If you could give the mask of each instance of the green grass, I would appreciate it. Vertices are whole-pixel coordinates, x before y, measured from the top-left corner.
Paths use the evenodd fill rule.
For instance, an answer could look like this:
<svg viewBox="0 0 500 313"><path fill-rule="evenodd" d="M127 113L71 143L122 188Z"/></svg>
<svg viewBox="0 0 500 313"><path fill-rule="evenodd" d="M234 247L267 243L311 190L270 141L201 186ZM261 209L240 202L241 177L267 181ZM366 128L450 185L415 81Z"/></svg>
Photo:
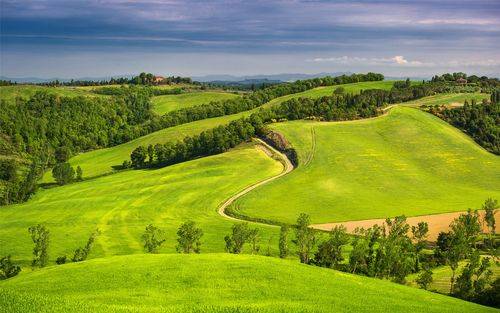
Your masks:
<svg viewBox="0 0 500 313"><path fill-rule="evenodd" d="M473 142L471 138L433 115L412 108L397 107L392 109L388 115L369 120L345 122L324 122L298 121L275 124L271 127L282 133L298 151L301 165L290 174L244 196L237 204L239 212L251 216L292 223L301 212L310 213L313 223L321 223L391 217L402 214L413 216L478 208L489 197L500 199L500 158L489 153ZM313 138L316 146L312 151Z"/></svg>
<svg viewBox="0 0 500 313"><path fill-rule="evenodd" d="M405 106L411 106L416 107L426 105L462 105L466 99L470 104L472 99L479 103L484 99L489 100L490 96L489 94L481 93L453 93L451 94L439 94L408 102L404 103Z"/></svg>
<svg viewBox="0 0 500 313"><path fill-rule="evenodd" d="M262 150L248 144L228 152L171 166L156 170L130 170L74 184L39 191L26 203L1 207L0 213L0 256L11 254L16 260L27 266L31 257L32 243L27 230L29 226L41 223L45 224L51 232L50 257L51 262L63 254L71 255L76 248L84 245L89 235L97 227L103 233L98 238L91 257L99 257L143 252L140 237L147 225L151 223L165 230L167 235L167 241L160 252L175 252L176 238L176 231L181 223L191 219L198 223L204 232L202 252L224 252L224 236L229 233L233 222L220 217L216 210L222 202L245 187L263 179L280 173L283 167L280 163L267 156ZM262 242L264 254L270 236L273 235L272 247L275 254L277 249L278 229L270 227L263 227Z"/></svg>
<svg viewBox="0 0 500 313"><path fill-rule="evenodd" d="M238 95L232 93L218 92L193 92L189 93L185 93L177 95L169 95L157 96L152 98L153 110L156 114L162 115L168 112L192 106L203 104L207 104L213 101L218 101L230 99L238 97Z"/></svg>
<svg viewBox="0 0 500 313"><path fill-rule="evenodd" d="M213 254L197 255L141 255L113 257L57 266L26 274L0 283L0 307L9 312L175 312L410 312L493 312L497 310L457 299L385 281L347 274L328 269L305 265L293 261L247 255Z"/></svg>
<svg viewBox="0 0 500 313"><path fill-rule="evenodd" d="M50 87L30 85L18 85L16 86L0 86L0 100L5 100L9 102L13 102L18 96L24 99L28 99L31 97L37 92L41 91L45 91L52 94L56 94L62 96L68 96L72 97L79 96L99 96L93 93L88 90L77 87Z"/></svg>
<svg viewBox="0 0 500 313"><path fill-rule="evenodd" d="M96 150L80 154L70 159L70 163L75 167L79 165L82 168L84 177L93 177L114 172L112 167L121 165L124 160L128 160L132 151L137 147L141 145L146 146L150 144L163 143L176 141L185 137L198 134L205 130L229 123L231 121L247 116L259 110L257 107L256 109L235 114L202 120L164 129L136 139L123 144L108 148ZM331 94L336 86L331 87L320 87L301 93L280 97L269 102L266 106L276 105L292 98L306 97L315 98ZM349 84L341 85L347 90L351 92L358 92L362 89L373 88L390 88L394 82L373 82ZM54 182L50 170L43 177L43 182Z"/></svg>

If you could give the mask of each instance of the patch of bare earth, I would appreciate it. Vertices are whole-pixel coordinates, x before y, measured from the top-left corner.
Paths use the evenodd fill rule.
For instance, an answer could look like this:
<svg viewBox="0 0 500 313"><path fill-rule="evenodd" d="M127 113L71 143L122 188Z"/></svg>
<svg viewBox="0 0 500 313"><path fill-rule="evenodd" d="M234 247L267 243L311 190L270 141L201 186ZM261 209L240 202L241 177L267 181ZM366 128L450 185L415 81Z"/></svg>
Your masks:
<svg viewBox="0 0 500 313"><path fill-rule="evenodd" d="M465 212L454 212L450 213L447 213L409 217L407 219L407 223L412 226L416 225L420 222L427 222L429 227L429 233L428 240L435 241L439 233L443 231L448 231L450 223L461 214L467 213ZM343 225L346 227L348 233L353 233L356 228L361 227L366 229L375 225L381 225L385 224L385 219L371 219L367 220L363 220L334 223L316 224L310 226L316 229L325 230L329 231L336 226ZM484 211L479 211L481 222L483 222ZM485 224L482 223L483 232L487 232L487 228ZM500 218L500 211L495 214L496 219Z"/></svg>

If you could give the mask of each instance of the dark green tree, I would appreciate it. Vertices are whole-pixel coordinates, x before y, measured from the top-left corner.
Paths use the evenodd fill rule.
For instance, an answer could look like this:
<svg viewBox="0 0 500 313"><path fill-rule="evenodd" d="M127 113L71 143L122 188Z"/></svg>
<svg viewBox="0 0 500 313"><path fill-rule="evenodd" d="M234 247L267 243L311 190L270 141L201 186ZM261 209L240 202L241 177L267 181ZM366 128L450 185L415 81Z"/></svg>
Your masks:
<svg viewBox="0 0 500 313"><path fill-rule="evenodd" d="M149 253L157 253L161 245L165 242L164 233L162 230L156 227L151 224L149 224L146 228L144 234L142 235L142 239L144 243L144 249Z"/></svg>
<svg viewBox="0 0 500 313"><path fill-rule="evenodd" d="M78 164L76 171L76 180L78 181L82 181L83 179L83 172L80 166Z"/></svg>
<svg viewBox="0 0 500 313"><path fill-rule="evenodd" d="M320 266L332 268L338 268L338 264L344 260L342 253L342 247L349 242L349 237L344 226L342 225L340 226L336 226L331 230L329 239L323 242L318 246L318 250L315 255L315 263Z"/></svg>
<svg viewBox="0 0 500 313"><path fill-rule="evenodd" d="M82 248L79 248L75 250L74 255L72 259L72 262L76 262L85 261L90 253L91 250L95 241L95 240L100 233L100 232L97 228L90 236L87 241L86 245Z"/></svg>
<svg viewBox="0 0 500 313"><path fill-rule="evenodd" d="M147 156L147 149L142 146L140 146L133 150L131 154L131 162L133 167L136 168L140 168L144 167Z"/></svg>
<svg viewBox="0 0 500 313"><path fill-rule="evenodd" d="M68 161L71 153L69 148L65 146L62 146L55 149L55 154L54 154L56 162L57 163L64 163Z"/></svg>
<svg viewBox="0 0 500 313"><path fill-rule="evenodd" d="M11 260L11 255L4 257L3 256L0 260L0 280L4 280L15 276L21 271L21 267L18 265L14 264Z"/></svg>
<svg viewBox="0 0 500 313"><path fill-rule="evenodd" d="M411 230L412 232L412 239L414 243L415 251L415 271L419 271L420 269L420 255L426 244L425 241L428 235L428 229L429 231L428 224L425 222L419 222L416 226L412 226Z"/></svg>
<svg viewBox="0 0 500 313"><path fill-rule="evenodd" d="M289 252L288 243L288 239L289 227L285 225L282 225L280 229L279 248L279 254L280 258L285 258L287 257Z"/></svg>
<svg viewBox="0 0 500 313"><path fill-rule="evenodd" d="M421 288L427 290L429 285L432 283L433 279L433 273L429 266L425 266L423 271L419 274L416 280L416 282L419 286Z"/></svg>
<svg viewBox="0 0 500 313"><path fill-rule="evenodd" d="M296 234L296 238L294 242L297 246L297 252L301 263L309 264L311 254L316 242L315 233L313 229L309 227L310 223L310 218L306 213L301 213L297 220Z"/></svg>
<svg viewBox="0 0 500 313"><path fill-rule="evenodd" d="M494 248L494 244L493 239L496 234L496 221L495 216L499 208L500 208L497 200L494 200L490 198L488 198L483 205L482 208L485 211L484 216L484 221L488 228L489 233L488 234L489 244L490 248Z"/></svg>
<svg viewBox="0 0 500 313"><path fill-rule="evenodd" d="M240 223L232 225L232 231L231 235L226 235L224 239L226 244L226 251L231 253L238 254L242 251L244 244L248 241L250 229L249 231L248 223L244 222L245 223Z"/></svg>
<svg viewBox="0 0 500 313"><path fill-rule="evenodd" d="M64 185L73 182L75 174L74 170L69 163L59 163L54 166L54 167L52 171L52 175L57 183L60 185Z"/></svg>
<svg viewBox="0 0 500 313"><path fill-rule="evenodd" d="M176 248L178 252L185 253L189 254L193 252L196 253L200 253L201 242L200 240L203 235L203 231L199 228L196 227L196 223L192 221L189 221L182 224L179 228L177 232L178 238L178 244Z"/></svg>

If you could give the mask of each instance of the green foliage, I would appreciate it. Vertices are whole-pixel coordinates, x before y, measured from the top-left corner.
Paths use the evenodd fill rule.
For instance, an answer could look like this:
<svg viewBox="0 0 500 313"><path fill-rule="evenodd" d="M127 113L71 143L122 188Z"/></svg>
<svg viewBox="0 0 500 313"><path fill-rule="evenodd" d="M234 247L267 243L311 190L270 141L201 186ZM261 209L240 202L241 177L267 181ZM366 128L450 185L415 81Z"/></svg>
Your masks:
<svg viewBox="0 0 500 313"><path fill-rule="evenodd" d="M314 263L319 266L333 268L338 268L339 263L341 263L344 259L342 251L342 247L349 243L349 236L346 231L346 228L342 225L340 226L335 226L330 232L330 237L325 241L319 244L318 249L315 255L314 259Z"/></svg>
<svg viewBox="0 0 500 313"><path fill-rule="evenodd" d="M33 253L33 259L31 265L33 267L44 267L47 265L49 257L48 253L49 241L49 236L50 234L48 229L44 225L38 224L39 225L29 227L28 230L31 236L31 238L34 244Z"/></svg>
<svg viewBox="0 0 500 313"><path fill-rule="evenodd" d="M149 224L146 228L144 234L142 235L142 239L144 243L144 248L146 252L151 253L158 253L158 250L165 241L165 236L164 231L156 227L151 224Z"/></svg>
<svg viewBox="0 0 500 313"><path fill-rule="evenodd" d="M15 276L21 271L21 267L18 265L14 264L11 260L11 255L3 257L0 260L0 280L4 280Z"/></svg>
<svg viewBox="0 0 500 313"><path fill-rule="evenodd" d="M238 254L242 251L244 244L248 241L251 229L250 231L247 221L242 223L234 224L232 227L232 232L230 235L226 235L224 239L225 243L226 251L234 254Z"/></svg>
<svg viewBox="0 0 500 313"><path fill-rule="evenodd" d="M497 200L493 200L492 198L488 198L483 205L481 209L485 211L484 217L484 221L486 224L489 230L489 244L493 249L493 237L496 233L496 224L495 215L500 207Z"/></svg>
<svg viewBox="0 0 500 313"><path fill-rule="evenodd" d="M153 111L161 115L173 111L198 105L221 101L236 98L240 96L232 93L219 92L211 91L206 92L188 92L180 94L168 95L157 96L152 98Z"/></svg>
<svg viewBox="0 0 500 313"><path fill-rule="evenodd" d="M433 276L432 278L433 273L431 269L429 267L425 267L424 269L419 275L416 280L417 283L420 288L427 290L429 286L432 282L433 280Z"/></svg>
<svg viewBox="0 0 500 313"><path fill-rule="evenodd" d="M182 223L177 232L178 239L177 251L179 252L188 254L192 252L196 253L200 253L201 242L200 240L203 235L203 231L199 228L196 227L196 223L192 221L187 221L189 222Z"/></svg>
<svg viewBox="0 0 500 313"><path fill-rule="evenodd" d="M138 147L132 151L131 156L131 165L135 168L140 168L145 166L146 162L147 153L147 149L142 146Z"/></svg>
<svg viewBox="0 0 500 313"><path fill-rule="evenodd" d="M297 252L301 263L309 264L311 253L316 243L316 239L315 232L310 226L310 218L306 213L301 213L297 220L295 234L296 232L296 237L294 242L297 246Z"/></svg>
<svg viewBox="0 0 500 313"><path fill-rule="evenodd" d="M91 250L94 244L95 240L100 233L100 232L97 228L90 236L87 241L86 245L82 248L79 248L75 250L72 260L72 262L78 262L85 261L90 253Z"/></svg>
<svg viewBox="0 0 500 313"><path fill-rule="evenodd" d="M289 227L285 225L284 225L280 227L279 247L279 257L281 258L285 258L287 257L289 253L288 240Z"/></svg>
<svg viewBox="0 0 500 313"><path fill-rule="evenodd" d="M70 157L71 153L71 152L69 148L65 146L62 146L55 149L55 157L56 163L64 163L68 161Z"/></svg>
<svg viewBox="0 0 500 313"><path fill-rule="evenodd" d="M70 164L66 162L67 163L60 163L56 164L52 170L52 174L56 182L60 185L64 185L73 182L73 181L75 177L75 172L73 168Z"/></svg>
<svg viewBox="0 0 500 313"><path fill-rule="evenodd" d="M428 224L425 222L419 222L416 226L412 226L411 229L412 235L412 239L414 243L415 251L415 271L419 271L420 269L420 255L423 249L425 248L426 244L426 238L428 234L428 229L429 231Z"/></svg>
<svg viewBox="0 0 500 313"><path fill-rule="evenodd" d="M61 265L66 263L67 261L67 256L65 255L63 256L61 256L57 257L56 262L57 265Z"/></svg>
<svg viewBox="0 0 500 313"><path fill-rule="evenodd" d="M452 294L455 296L465 300L472 301L477 298L486 290L489 285L492 273L489 267L491 266L489 258L481 258L478 251L474 251L470 256L469 262L462 271L462 273L457 277L456 282L452 287Z"/></svg>
<svg viewBox="0 0 500 313"><path fill-rule="evenodd" d="M83 172L80 166L78 165L76 169L76 181L82 181L83 179Z"/></svg>

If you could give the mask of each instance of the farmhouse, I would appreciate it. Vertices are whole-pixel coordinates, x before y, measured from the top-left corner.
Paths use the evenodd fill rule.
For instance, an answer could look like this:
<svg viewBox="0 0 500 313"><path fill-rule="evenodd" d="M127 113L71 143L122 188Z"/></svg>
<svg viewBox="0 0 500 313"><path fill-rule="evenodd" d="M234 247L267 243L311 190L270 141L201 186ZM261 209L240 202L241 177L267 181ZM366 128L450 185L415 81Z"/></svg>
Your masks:
<svg viewBox="0 0 500 313"><path fill-rule="evenodd" d="M154 83L158 84L162 83L165 79L165 77L161 76L154 76Z"/></svg>
<svg viewBox="0 0 500 313"><path fill-rule="evenodd" d="M467 84L467 80L463 78L459 78L455 81L459 84Z"/></svg>

